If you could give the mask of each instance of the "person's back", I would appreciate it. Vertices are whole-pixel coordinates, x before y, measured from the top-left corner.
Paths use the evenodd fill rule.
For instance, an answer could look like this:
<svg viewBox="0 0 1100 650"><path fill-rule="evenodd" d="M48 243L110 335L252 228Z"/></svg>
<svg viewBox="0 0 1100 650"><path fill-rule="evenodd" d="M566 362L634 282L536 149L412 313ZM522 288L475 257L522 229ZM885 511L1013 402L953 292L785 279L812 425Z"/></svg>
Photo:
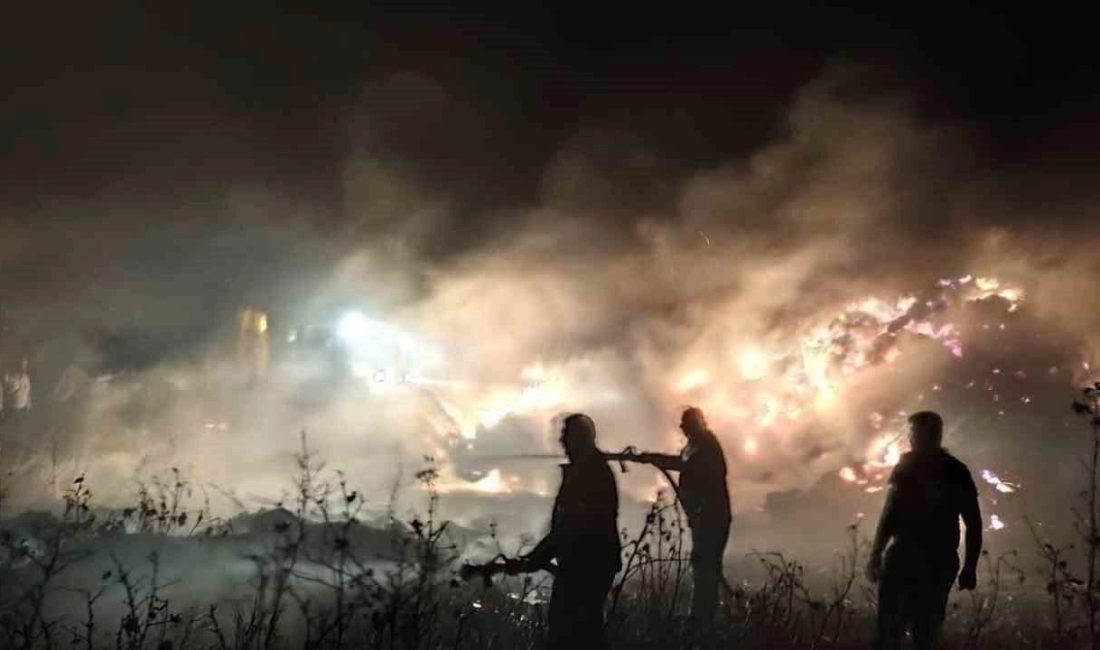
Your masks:
<svg viewBox="0 0 1100 650"><path fill-rule="evenodd" d="M686 447L682 456L684 460L680 484L680 495L690 523L694 527L710 524L719 525L728 525L731 520L730 503L726 476L727 472L726 462L720 444L713 432L705 428Z"/></svg>
<svg viewBox="0 0 1100 650"><path fill-rule="evenodd" d="M976 583L976 568L981 548L981 520L976 487L967 467L941 448L943 422L938 414L926 411L910 415L910 444L913 451L902 456L890 477L890 485L870 554L867 571L869 579L879 582L877 627L874 648L881 650L899 648L907 629L912 632L914 649L926 650L936 647L951 587L957 574L960 589L973 589ZM960 515L966 523L966 551L961 573L957 551L960 537L959 521Z"/></svg>
<svg viewBox="0 0 1100 650"><path fill-rule="evenodd" d="M943 449L920 454L908 453L903 456L893 471L890 482L895 491L895 515L894 543L907 550L919 551L933 558L942 558L956 555L960 540L959 518L966 506L968 500L974 498L976 488L966 465Z"/></svg>
<svg viewBox="0 0 1100 650"><path fill-rule="evenodd" d="M692 538L691 558L693 575L693 591L692 614L699 632L705 636L709 635L718 601L718 591L722 578L722 563L732 521L727 483L727 466L721 446L716 436L708 427L702 411L696 407L688 407L681 415L680 427L688 442L679 456L649 453L634 455L631 460L652 464L664 470L680 472L678 496L687 516Z"/></svg>
<svg viewBox="0 0 1100 650"><path fill-rule="evenodd" d="M619 568L621 547L617 529L618 495L614 477L606 462L600 456L587 456L562 466L563 479L555 504L552 526L558 538L558 562L561 571L594 566Z"/></svg>
<svg viewBox="0 0 1100 650"><path fill-rule="evenodd" d="M589 416L574 414L564 419L561 441L570 462L562 467L562 483L555 501L550 530L531 552L511 564L510 572L527 572L540 569L553 570L555 575L548 616L548 648L605 648L603 605L615 575L621 567L620 546L617 529L618 497L614 478L595 442L595 426Z"/></svg>

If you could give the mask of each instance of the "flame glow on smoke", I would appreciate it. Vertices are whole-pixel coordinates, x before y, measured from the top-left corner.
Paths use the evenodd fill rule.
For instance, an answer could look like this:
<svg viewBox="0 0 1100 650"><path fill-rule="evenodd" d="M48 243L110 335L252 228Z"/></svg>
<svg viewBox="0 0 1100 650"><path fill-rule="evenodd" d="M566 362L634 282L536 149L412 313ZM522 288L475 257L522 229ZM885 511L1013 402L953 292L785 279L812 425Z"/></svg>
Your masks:
<svg viewBox="0 0 1100 650"><path fill-rule="evenodd" d="M1016 310L1023 297L1022 291L992 278L964 276L940 281L934 291L889 298L871 296L851 303L832 316L794 331L791 337L746 343L732 330L726 342L719 331L715 347L725 354L702 354L686 349L679 367L666 374L664 385L655 386L660 400L674 416L677 406L687 403L702 405L716 431L726 440L727 453L734 452L743 462L766 464L777 449L797 444L798 436L823 418L833 417L875 373L891 367L905 354L906 340L928 340L941 346L955 359L966 354L959 326L947 319L960 305L995 298L1006 301L1006 310ZM615 385L590 380L596 364L576 358L563 362L536 360L523 368L516 382L473 388L473 382L465 382L461 391L434 391L450 419L442 432L474 444L508 419L529 421L537 429L557 415L578 405L630 408L613 389L594 395L592 385ZM879 491L903 450L906 412L901 411L889 416L873 410L859 426L866 447L846 451L861 460L840 469L840 479L871 493ZM513 475L510 481L483 478L469 487L476 491L525 489L523 477ZM1002 493L1016 488L1011 483L992 483ZM551 432L540 451L555 450Z"/></svg>
<svg viewBox="0 0 1100 650"><path fill-rule="evenodd" d="M930 407L948 416L948 446L998 479L976 476L984 500L1015 498L1010 490L1052 491L1009 458L1009 442L1029 451L1027 418L1058 426L1054 393L1088 372L1091 360L1070 356L1082 348L1096 349L1096 201L1089 195L1066 200L1048 192L1054 173L1034 177L998 167L960 125L925 121L900 89L870 89L864 70L827 70L796 93L776 126L746 150L708 153L705 161L668 156L644 134L619 136L618 125L553 137L555 150L534 156L521 181L482 203L479 182L515 162L493 154L486 173L470 174L468 162L484 153L484 138L443 145L484 116L431 79L405 75L365 91L362 105L349 106L349 133L324 141L346 143L346 164L323 186L343 193L315 204L281 188L241 187L221 175L179 209L196 207L193 245L179 246L176 225L145 223L163 212L160 200L60 201L55 226L41 230L12 218L13 242L38 241L50 253L77 213L121 215L110 229L91 219L75 233L90 239L131 232L61 274L20 244L4 321L60 324L76 314L86 321L71 330L146 331L157 341L180 341L149 369L103 383L88 378L88 397L64 403L72 418L58 426L63 460L96 480L98 496L126 504L134 475L177 465L199 483L269 497L281 491L302 429L332 466L347 470L364 492L385 495L400 477L408 489L425 455L439 462L439 488L453 491L466 516L516 500L481 498L504 493L551 494L559 479L554 462L492 459L559 452L553 418L566 410L592 414L602 447L675 452L683 442L676 426L681 406L702 406L727 453L735 509L749 513L776 495L841 484L864 511L905 449L906 414ZM259 382L243 385L202 303L230 305L246 296L270 303L271 371ZM337 328L321 359L277 351L277 343L305 350L305 323ZM69 363L68 340L32 360L38 409L51 398L43 362ZM662 477L641 468L618 477L624 497L651 498ZM18 336L4 336L13 360L24 354ZM22 279L23 268L44 272L43 284ZM99 341L70 343L95 358ZM40 455L41 476L51 473L49 451ZM825 489L796 495L815 500Z"/></svg>

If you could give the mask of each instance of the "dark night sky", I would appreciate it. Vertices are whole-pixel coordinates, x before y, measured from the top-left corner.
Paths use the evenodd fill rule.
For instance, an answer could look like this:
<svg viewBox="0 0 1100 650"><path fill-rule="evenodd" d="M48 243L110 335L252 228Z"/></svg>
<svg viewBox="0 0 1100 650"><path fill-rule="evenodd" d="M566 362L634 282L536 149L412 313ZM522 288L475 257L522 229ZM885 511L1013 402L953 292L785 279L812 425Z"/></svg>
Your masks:
<svg viewBox="0 0 1100 650"><path fill-rule="evenodd" d="M90 192L137 170L150 175L149 161L184 172L214 151L255 150L264 161L202 160L204 170L279 179L315 194L341 160L336 111L369 83L397 70L420 70L482 110L492 128L486 147L510 162L520 179L578 127L610 122L647 133L670 155L697 161L718 159L757 144L776 128L777 106L828 61L839 58L872 63L892 70L930 117L963 118L979 125L996 154L1025 162L1054 148L1087 151L1095 145L1095 129L1083 129L1100 104L1100 81L1088 22L1073 10L1046 5L1005 14L999 11L921 4L903 8L846 9L783 2L727 5L721 10L699 6L637 3L563 9L511 6L501 11L459 9L427 4L392 9L368 3L115 3L74 6L39 3L25 5L6 17L3 41L6 96L0 115L7 198L35 196L47 181L55 191Z"/></svg>

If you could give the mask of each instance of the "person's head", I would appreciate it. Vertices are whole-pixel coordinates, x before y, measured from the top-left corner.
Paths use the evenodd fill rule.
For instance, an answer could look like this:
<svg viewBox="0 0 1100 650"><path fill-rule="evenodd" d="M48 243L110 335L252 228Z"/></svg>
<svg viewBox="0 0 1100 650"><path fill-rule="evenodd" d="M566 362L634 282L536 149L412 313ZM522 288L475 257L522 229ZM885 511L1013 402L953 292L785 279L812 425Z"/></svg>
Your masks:
<svg viewBox="0 0 1100 650"><path fill-rule="evenodd" d="M680 428L689 441L693 440L707 431L708 427L702 410L697 407L689 407L683 411L680 424Z"/></svg>
<svg viewBox="0 0 1100 650"><path fill-rule="evenodd" d="M572 461L594 454L599 453L595 441L596 432L593 420L588 416L582 413L574 413L563 419L560 442L568 458Z"/></svg>
<svg viewBox="0 0 1100 650"><path fill-rule="evenodd" d="M940 415L931 411L922 411L912 414L908 419L910 426L909 440L912 450L917 453L938 450L942 445L943 420Z"/></svg>

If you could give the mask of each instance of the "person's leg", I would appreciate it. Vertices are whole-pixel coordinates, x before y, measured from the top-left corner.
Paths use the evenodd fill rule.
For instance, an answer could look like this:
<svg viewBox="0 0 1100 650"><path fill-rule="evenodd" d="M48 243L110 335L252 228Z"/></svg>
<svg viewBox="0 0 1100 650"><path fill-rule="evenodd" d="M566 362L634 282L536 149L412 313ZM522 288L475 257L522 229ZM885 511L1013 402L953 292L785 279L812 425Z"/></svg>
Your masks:
<svg viewBox="0 0 1100 650"><path fill-rule="evenodd" d="M568 649L572 641L570 637L571 631L571 624L568 610L571 598L569 580L559 573L554 579L550 601L547 622L548 629L547 642L547 649Z"/></svg>
<svg viewBox="0 0 1100 650"><path fill-rule="evenodd" d="M872 646L875 650L893 650L900 648L907 624L907 577L904 573L905 564L896 554L888 553L879 582L878 591L878 603L875 634Z"/></svg>
<svg viewBox="0 0 1100 650"><path fill-rule="evenodd" d="M701 550L693 550L692 555L693 585L692 617L697 625L702 626L708 625L713 619L716 606L716 595L718 579L718 573L712 552Z"/></svg>
<svg viewBox="0 0 1100 650"><path fill-rule="evenodd" d="M696 625L707 629L712 625L718 601L718 594L722 571L722 561L728 536L729 525L702 526L693 532L693 547L691 556L693 573L693 592L692 615Z"/></svg>
<svg viewBox="0 0 1100 650"><path fill-rule="evenodd" d="M581 648L603 648L607 645L604 627L604 604L615 574L604 567L579 567L571 571L560 571L555 577L549 612L549 634L547 647L553 649L577 650Z"/></svg>
<svg viewBox="0 0 1100 650"><path fill-rule="evenodd" d="M706 648L714 644L714 629L716 611L719 600L719 588L722 577L722 563L725 546L728 538L728 525L716 525L710 527L693 530L692 570L693 574L693 585L691 619L693 636Z"/></svg>
<svg viewBox="0 0 1100 650"><path fill-rule="evenodd" d="M958 571L958 559L953 557L943 561L929 564L923 572L919 587L919 597L914 601L913 637L915 650L932 650L938 647L950 592Z"/></svg>
<svg viewBox="0 0 1100 650"><path fill-rule="evenodd" d="M701 627L708 625L712 621L716 602L714 594L717 586L717 577L714 565L713 554L707 549L696 548L692 550L691 559L693 582L691 616L695 625Z"/></svg>
<svg viewBox="0 0 1100 650"><path fill-rule="evenodd" d="M616 571L603 567L597 567L587 574L584 587L583 602L579 612L581 618L578 622L577 628L582 632L579 640L583 642L583 647L590 648L597 650L609 647L606 635L606 626L604 616L604 609L607 595L611 587Z"/></svg>

